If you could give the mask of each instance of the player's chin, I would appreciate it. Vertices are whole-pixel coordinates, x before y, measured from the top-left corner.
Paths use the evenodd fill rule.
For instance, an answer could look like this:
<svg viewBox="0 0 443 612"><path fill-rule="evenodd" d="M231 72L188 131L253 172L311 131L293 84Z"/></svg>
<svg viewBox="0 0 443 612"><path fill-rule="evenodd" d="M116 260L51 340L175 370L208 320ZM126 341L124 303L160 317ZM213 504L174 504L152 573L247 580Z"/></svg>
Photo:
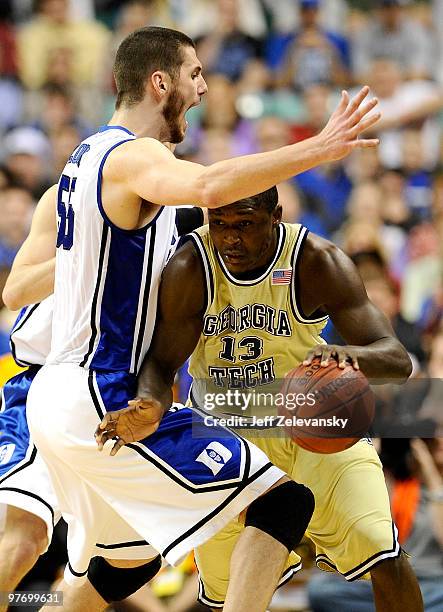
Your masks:
<svg viewBox="0 0 443 612"><path fill-rule="evenodd" d="M225 259L225 264L229 272L235 274L239 274L247 272L250 269L246 260L237 258L239 259L234 260L230 259Z"/></svg>

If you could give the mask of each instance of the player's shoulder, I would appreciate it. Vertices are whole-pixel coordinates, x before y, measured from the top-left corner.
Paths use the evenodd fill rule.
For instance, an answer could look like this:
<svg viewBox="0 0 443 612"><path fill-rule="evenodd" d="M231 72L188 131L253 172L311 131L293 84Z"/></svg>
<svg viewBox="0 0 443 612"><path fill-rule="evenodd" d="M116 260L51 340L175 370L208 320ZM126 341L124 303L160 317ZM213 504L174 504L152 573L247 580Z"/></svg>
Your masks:
<svg viewBox="0 0 443 612"><path fill-rule="evenodd" d="M182 243L171 258L166 267L165 270L178 275L188 274L192 274L201 270L201 263L195 244L188 234L184 238Z"/></svg>
<svg viewBox="0 0 443 612"><path fill-rule="evenodd" d="M118 147L115 150L116 154L119 151L143 152L149 151L151 154L154 153L170 156L172 152L169 146L151 137L139 137L137 138L130 138L124 142Z"/></svg>
<svg viewBox="0 0 443 612"><path fill-rule="evenodd" d="M168 300L172 299L176 302L176 295L182 296L180 302L185 310L192 302L192 309L198 312L203 308L204 298L204 274L203 267L195 246L190 239L181 246L176 251L164 269L162 277L162 285L161 298L163 303L168 303Z"/></svg>
<svg viewBox="0 0 443 612"><path fill-rule="evenodd" d="M341 260L346 257L342 250L331 241L313 233L309 232L304 243L300 259L300 264L304 269L309 270L314 269L317 273L322 269L333 267L339 264Z"/></svg>
<svg viewBox="0 0 443 612"><path fill-rule="evenodd" d="M125 181L130 177L138 176L140 171L145 171L149 167L154 171L158 164L167 163L173 155L166 145L153 138L144 137L142 138L133 138L121 143L111 151L107 159L104 169L104 174L107 179L115 180L117 182Z"/></svg>
<svg viewBox="0 0 443 612"><path fill-rule="evenodd" d="M145 166L148 159L151 162L160 162L169 159L173 154L169 148L164 144L153 138L147 137L133 138L127 140L112 150L109 156L109 162L119 170L123 172L125 167L132 167L139 161Z"/></svg>

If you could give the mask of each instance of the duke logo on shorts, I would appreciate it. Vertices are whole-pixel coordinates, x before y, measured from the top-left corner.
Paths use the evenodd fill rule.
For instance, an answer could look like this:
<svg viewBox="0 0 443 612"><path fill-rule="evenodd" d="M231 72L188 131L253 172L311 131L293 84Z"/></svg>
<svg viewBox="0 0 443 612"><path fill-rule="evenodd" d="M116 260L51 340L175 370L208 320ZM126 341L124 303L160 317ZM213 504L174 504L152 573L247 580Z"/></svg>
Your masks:
<svg viewBox="0 0 443 612"><path fill-rule="evenodd" d="M214 475L217 475L227 462L231 459L232 455L231 451L217 441L214 441L207 445L207 446L197 458L196 461L200 462L207 466L212 471Z"/></svg>
<svg viewBox="0 0 443 612"><path fill-rule="evenodd" d="M16 447L16 445L12 443L8 444L7 444L0 446L0 464L4 464L8 463L11 459L13 454Z"/></svg>

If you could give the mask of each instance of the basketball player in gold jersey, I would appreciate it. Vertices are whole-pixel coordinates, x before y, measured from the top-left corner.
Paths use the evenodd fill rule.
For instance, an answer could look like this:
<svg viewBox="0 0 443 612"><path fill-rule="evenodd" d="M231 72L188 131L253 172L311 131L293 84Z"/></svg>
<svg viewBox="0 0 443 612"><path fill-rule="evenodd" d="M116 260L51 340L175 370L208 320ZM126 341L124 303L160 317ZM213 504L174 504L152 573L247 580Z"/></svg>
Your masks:
<svg viewBox="0 0 443 612"><path fill-rule="evenodd" d="M194 380L191 395L194 405L207 408L208 389L216 391L259 389L266 392L298 364L320 355L323 366L334 358L342 368L349 362L371 379L388 378L404 381L411 372L410 360L384 315L369 301L357 271L348 257L331 243L312 234L300 225L282 223L276 187L221 209L209 211L209 225L193 232L188 242L173 257L164 272L160 295L158 320L153 349L140 375L139 391L144 400L138 400L129 408L108 415L102 425L107 439L118 435L117 448L133 440L134 432L151 432L171 402L171 385L176 371L191 353L190 370ZM257 436L253 430L241 430L242 436L252 439L272 460L295 480L308 486L314 492L316 507L307 532L317 548L317 563L322 569L337 570L348 580L372 578L377 612L418 612L423 609L419 587L408 561L400 548L390 514L389 501L379 457L367 438L341 453L325 455L308 452L274 429ZM195 552L201 580L200 601L215 609L222 609L229 578L230 556L243 526L236 519ZM324 344L320 334L329 316L348 345L343 347ZM286 580L301 563L293 552L281 579ZM211 416L232 416L236 411L231 404L210 412ZM237 405L237 412L245 419L250 412Z"/></svg>

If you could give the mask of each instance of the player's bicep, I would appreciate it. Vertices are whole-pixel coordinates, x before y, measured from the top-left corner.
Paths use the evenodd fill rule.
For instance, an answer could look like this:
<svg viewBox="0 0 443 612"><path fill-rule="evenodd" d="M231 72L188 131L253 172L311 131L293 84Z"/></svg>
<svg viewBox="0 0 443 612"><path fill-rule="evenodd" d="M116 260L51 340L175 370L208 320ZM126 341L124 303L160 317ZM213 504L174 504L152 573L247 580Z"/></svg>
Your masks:
<svg viewBox="0 0 443 612"><path fill-rule="evenodd" d="M362 280L354 264L346 254L336 247L331 247L326 254L324 265L321 272L320 285L324 291L324 306L336 328L347 344L366 345L385 337L394 335L392 327L385 315L369 300Z"/></svg>
<svg viewBox="0 0 443 612"><path fill-rule="evenodd" d="M330 317L334 325L341 336L346 343L352 345L364 346L383 338L390 337L395 335L391 325L389 321L383 313L367 298L364 302L357 304L345 305L338 309L330 312Z"/></svg>
<svg viewBox="0 0 443 612"><path fill-rule="evenodd" d="M201 267L191 244L187 244L175 254L164 270L159 291L158 314L151 354L159 366L164 368L170 372L175 372L193 352L198 342L203 326L204 288Z"/></svg>
<svg viewBox="0 0 443 612"><path fill-rule="evenodd" d="M204 197L204 187L202 175L204 167L199 164L177 159L169 149L153 139L143 138L128 143L116 149L109 159L105 167L106 173L112 177L122 177L129 190L148 202L160 205L181 205L192 204L202 206Z"/></svg>

